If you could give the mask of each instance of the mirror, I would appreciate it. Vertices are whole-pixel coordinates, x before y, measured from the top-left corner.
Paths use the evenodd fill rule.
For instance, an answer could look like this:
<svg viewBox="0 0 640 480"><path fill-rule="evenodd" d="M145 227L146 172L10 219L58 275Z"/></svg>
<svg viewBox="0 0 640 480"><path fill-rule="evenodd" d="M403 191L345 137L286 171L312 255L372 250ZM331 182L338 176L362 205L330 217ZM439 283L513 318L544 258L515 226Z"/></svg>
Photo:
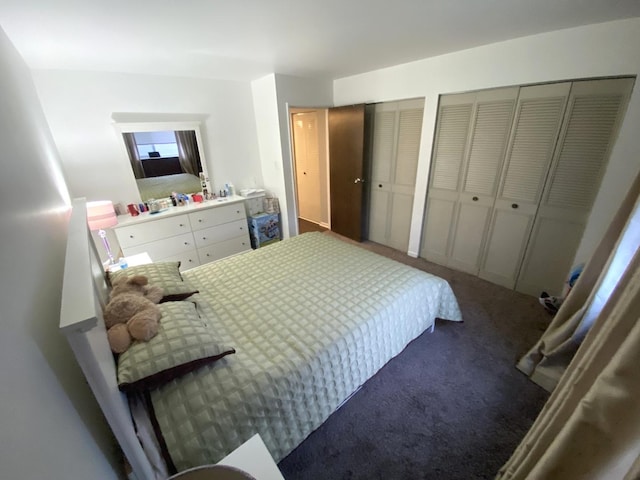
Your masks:
<svg viewBox="0 0 640 480"><path fill-rule="evenodd" d="M173 192L189 194L199 192L210 192L200 133L199 124L194 122L183 122L175 123L156 122L151 123L117 124L142 201L169 197Z"/></svg>

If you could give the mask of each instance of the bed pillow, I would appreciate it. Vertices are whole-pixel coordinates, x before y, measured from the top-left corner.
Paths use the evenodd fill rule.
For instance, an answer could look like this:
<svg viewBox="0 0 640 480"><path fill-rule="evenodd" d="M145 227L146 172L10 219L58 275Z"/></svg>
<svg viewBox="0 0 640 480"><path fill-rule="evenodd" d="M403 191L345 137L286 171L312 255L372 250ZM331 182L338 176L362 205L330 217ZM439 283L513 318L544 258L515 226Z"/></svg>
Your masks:
<svg viewBox="0 0 640 480"><path fill-rule="evenodd" d="M207 364L212 363L227 355L235 353L234 348L220 343L199 316L195 304L191 302L168 302L158 305L162 313L158 334L147 342L134 341L130 348L118 357L118 383L120 390L126 392L143 391L157 387Z"/></svg>
<svg viewBox="0 0 640 480"><path fill-rule="evenodd" d="M150 285L162 287L164 294L161 302L176 301L183 300L198 292L198 290L194 288L187 282L183 280L179 270L180 262L159 262L129 267L125 269L109 273L107 278L111 281L123 275L127 276L142 275L146 276Z"/></svg>

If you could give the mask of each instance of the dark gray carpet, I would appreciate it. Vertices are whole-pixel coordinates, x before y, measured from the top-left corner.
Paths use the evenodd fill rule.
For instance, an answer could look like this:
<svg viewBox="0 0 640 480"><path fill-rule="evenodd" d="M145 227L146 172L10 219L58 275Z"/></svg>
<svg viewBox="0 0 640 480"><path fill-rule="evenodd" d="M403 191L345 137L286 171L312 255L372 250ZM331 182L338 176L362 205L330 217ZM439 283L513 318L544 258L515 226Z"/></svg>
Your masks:
<svg viewBox="0 0 640 480"><path fill-rule="evenodd" d="M366 242L365 247L447 279L455 292L463 313L464 323L438 321L434 334L424 333L365 384L362 389L278 465L287 480L354 479L491 479L509 457L536 417L548 396L544 390L531 382L514 367L516 360L529 349L548 325L550 318L535 299L492 284L476 277L435 265L421 259L414 259L379 245Z"/></svg>

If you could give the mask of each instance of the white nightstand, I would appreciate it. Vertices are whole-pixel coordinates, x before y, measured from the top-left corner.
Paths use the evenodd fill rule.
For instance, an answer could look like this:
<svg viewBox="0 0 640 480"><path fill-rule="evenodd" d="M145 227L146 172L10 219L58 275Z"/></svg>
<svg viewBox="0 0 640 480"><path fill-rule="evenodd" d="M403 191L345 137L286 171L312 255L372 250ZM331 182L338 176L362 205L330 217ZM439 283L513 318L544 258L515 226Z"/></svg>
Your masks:
<svg viewBox="0 0 640 480"><path fill-rule="evenodd" d="M241 469L253 476L258 480L285 480L263 442L259 434L255 435L219 462L218 464L232 466Z"/></svg>
<svg viewBox="0 0 640 480"><path fill-rule="evenodd" d="M126 257L123 257L128 267L152 263L152 260L147 252L137 254ZM112 273L113 272L118 271L122 269L119 263L117 263L114 265L108 266L108 271Z"/></svg>

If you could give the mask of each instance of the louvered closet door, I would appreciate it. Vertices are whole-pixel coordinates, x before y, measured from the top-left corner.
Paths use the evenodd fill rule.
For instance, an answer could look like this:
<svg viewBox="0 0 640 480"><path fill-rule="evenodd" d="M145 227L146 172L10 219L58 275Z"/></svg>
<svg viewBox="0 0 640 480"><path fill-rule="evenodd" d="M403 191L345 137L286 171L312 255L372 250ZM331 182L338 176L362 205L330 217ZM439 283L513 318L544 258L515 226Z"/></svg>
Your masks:
<svg viewBox="0 0 640 480"><path fill-rule="evenodd" d="M370 185L369 239L402 251L408 250L411 220L424 107L424 99L382 103L375 106L373 132L371 178Z"/></svg>
<svg viewBox="0 0 640 480"><path fill-rule="evenodd" d="M490 220L514 112L518 91L518 87L478 92L473 113L468 148L462 167L462 175L452 229L451 248L447 264L451 267L477 275L479 271L481 255L485 245Z"/></svg>
<svg viewBox="0 0 640 480"><path fill-rule="evenodd" d="M633 79L613 79L609 80L581 81L573 83L559 140L522 267L516 287L518 291L538 296L543 289L557 295L561 293L585 227L605 170L607 161L626 107L633 85Z"/></svg>
<svg viewBox="0 0 640 480"><path fill-rule="evenodd" d="M453 222L457 211L457 206L463 163L467 149L468 136L476 95L476 93L467 94L449 95L440 97L429 184L423 228L423 236L420 256L426 259L446 266L449 258Z"/></svg>
<svg viewBox="0 0 640 480"><path fill-rule="evenodd" d="M493 282L510 288L514 287L541 196L548 171L553 155L562 121L571 83L561 83L520 88L514 121L489 229L487 243L482 260L479 276Z"/></svg>

